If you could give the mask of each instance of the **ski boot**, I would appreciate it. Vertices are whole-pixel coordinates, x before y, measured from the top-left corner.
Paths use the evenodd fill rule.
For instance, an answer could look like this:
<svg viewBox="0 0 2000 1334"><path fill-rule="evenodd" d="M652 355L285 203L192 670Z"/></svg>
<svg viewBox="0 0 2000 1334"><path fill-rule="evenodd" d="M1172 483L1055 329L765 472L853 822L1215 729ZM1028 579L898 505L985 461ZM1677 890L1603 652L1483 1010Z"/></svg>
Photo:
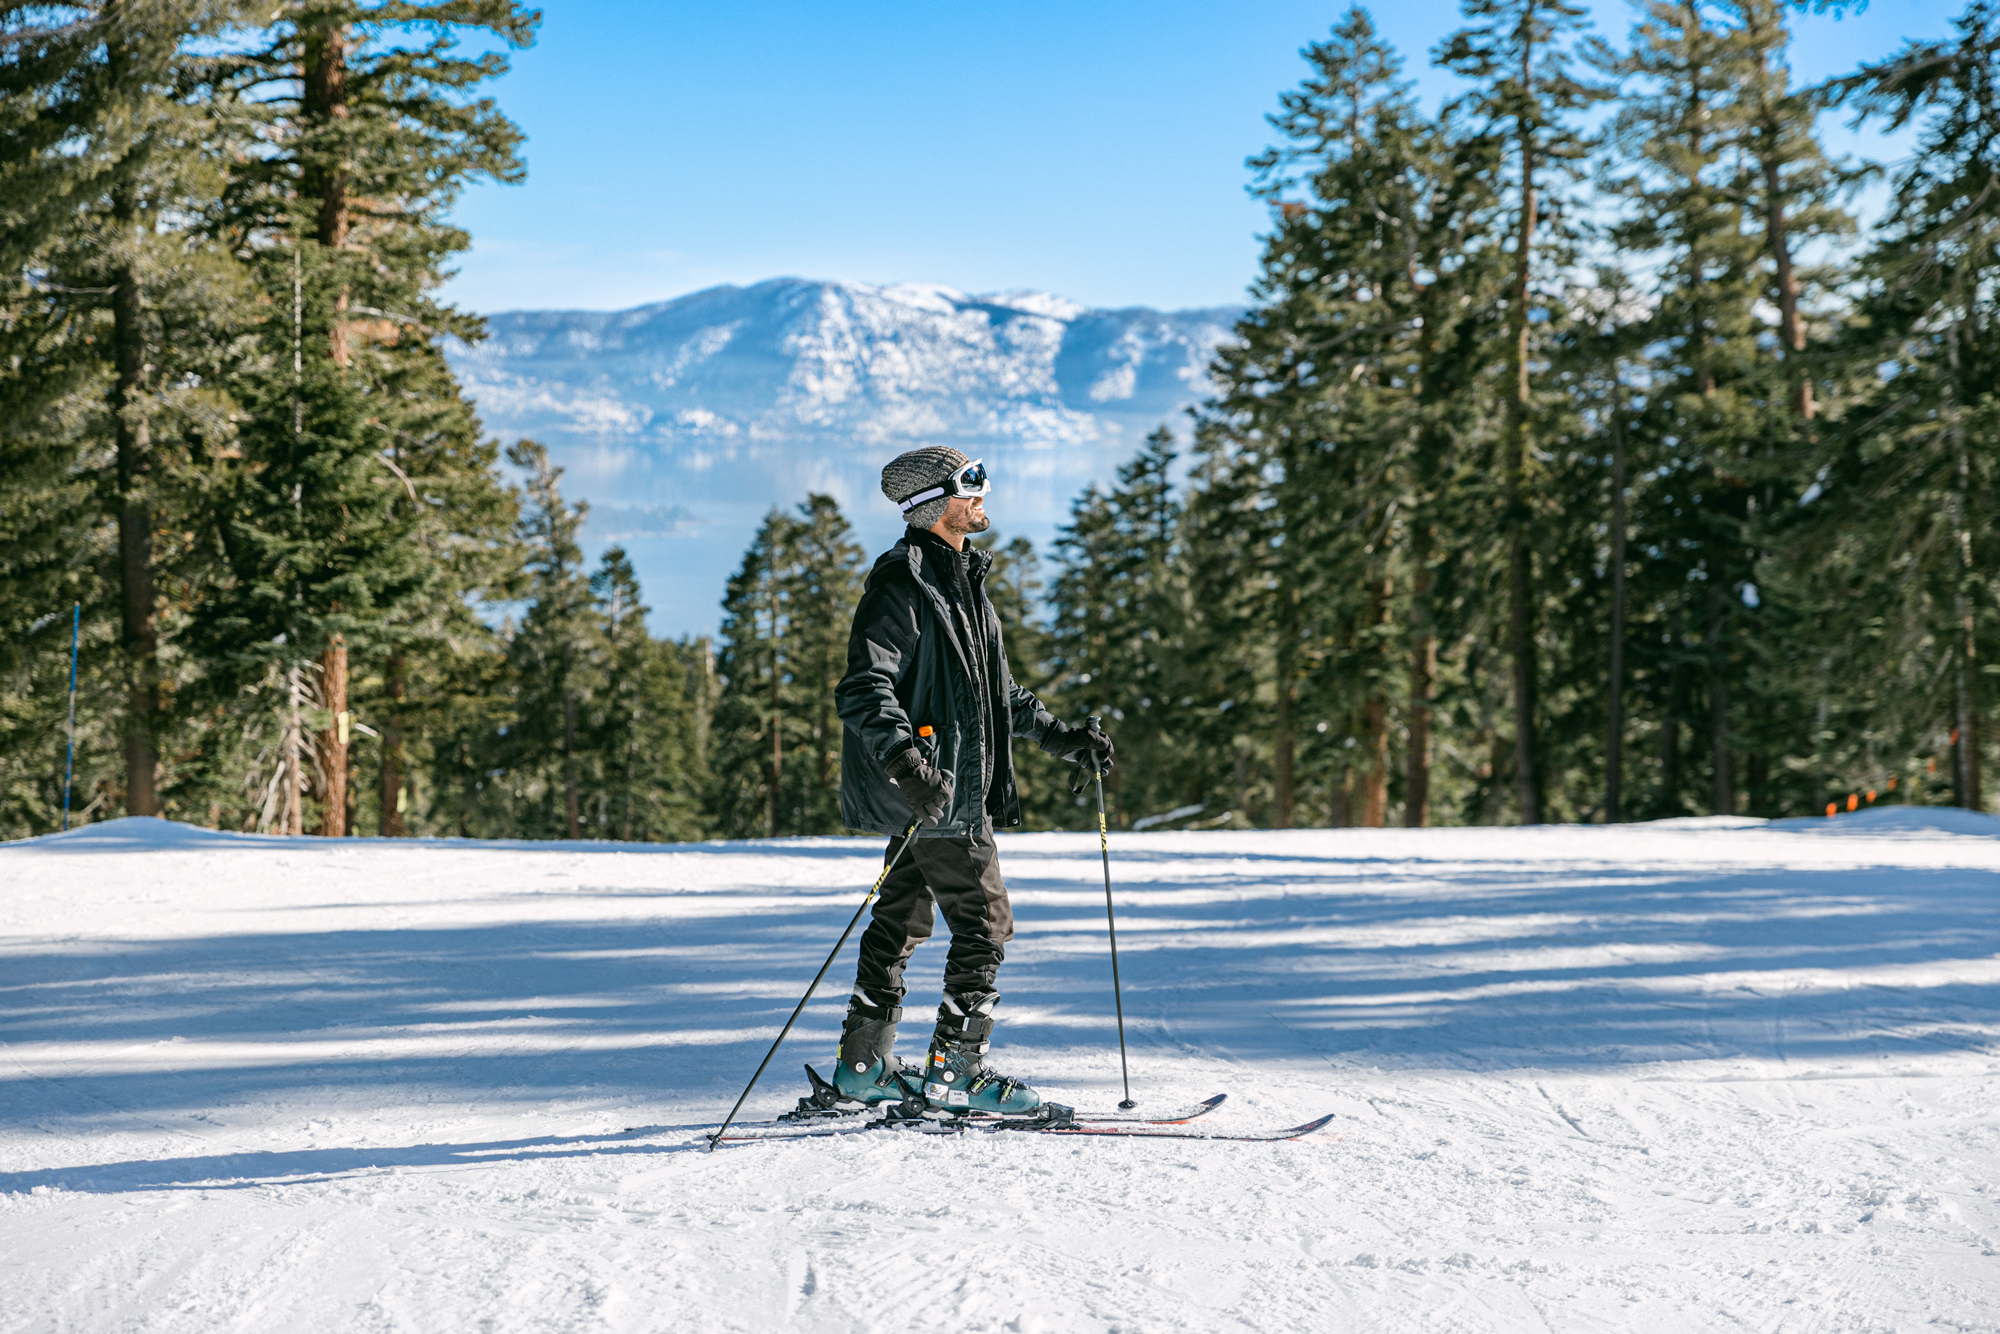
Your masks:
<svg viewBox="0 0 2000 1334"><path fill-rule="evenodd" d="M976 1112L1012 1117L1032 1115L1044 1106L1037 1090L993 1070L984 1063L994 1022L990 1015L998 993L947 994L939 1008L938 1021L922 1076L922 1097L928 1107L952 1113Z"/></svg>
<svg viewBox="0 0 2000 1334"><path fill-rule="evenodd" d="M858 995L851 999L836 1057L836 1069L831 1084L841 1103L858 1103L866 1108L885 1101L902 1101L909 1093L900 1077L902 1065L892 1052L898 1022L902 1013L900 1007L869 1005Z"/></svg>

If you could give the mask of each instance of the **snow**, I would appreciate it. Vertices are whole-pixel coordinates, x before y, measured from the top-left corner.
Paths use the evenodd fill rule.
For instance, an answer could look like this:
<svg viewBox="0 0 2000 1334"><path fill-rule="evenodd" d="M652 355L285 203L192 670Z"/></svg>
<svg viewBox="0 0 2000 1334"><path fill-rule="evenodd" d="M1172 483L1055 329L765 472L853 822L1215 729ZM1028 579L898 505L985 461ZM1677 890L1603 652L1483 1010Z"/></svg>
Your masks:
<svg viewBox="0 0 2000 1334"><path fill-rule="evenodd" d="M1201 1330L1994 1330L2000 1321L2000 820L1963 812L1883 808L1827 821L1677 821L1607 828L1151 833L1112 840L1135 1097L1153 1108L1227 1090L1217 1130L1277 1127L1334 1112L1326 1132L1285 1144L874 1136L700 1150L873 877L875 841L803 840L655 847L259 838L128 819L0 849L0 1330ZM1095 838L1025 834L1002 845L1018 918L994 1063L1065 1101L1105 1108L1120 1096ZM851 966L851 946L746 1110L768 1119L804 1090L798 1063L829 1055ZM920 1048L943 940L919 950L903 1049Z"/></svg>

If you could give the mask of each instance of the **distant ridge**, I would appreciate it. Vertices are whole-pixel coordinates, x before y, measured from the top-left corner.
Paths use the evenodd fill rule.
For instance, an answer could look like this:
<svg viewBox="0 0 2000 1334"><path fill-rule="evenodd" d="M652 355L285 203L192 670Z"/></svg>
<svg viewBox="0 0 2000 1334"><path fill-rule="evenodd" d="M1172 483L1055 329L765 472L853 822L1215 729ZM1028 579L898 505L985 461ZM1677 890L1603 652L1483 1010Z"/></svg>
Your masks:
<svg viewBox="0 0 2000 1334"><path fill-rule="evenodd" d="M1240 307L1164 312L1143 308L1098 311L1052 295L1025 290L973 296L936 284L873 285L782 277L747 287L721 286L624 311L510 311L488 317L492 337L477 346L453 346L450 358L491 431L652 453L731 456L743 445L879 446L919 441L981 446L1132 445L1157 423L1211 394L1205 368L1241 313Z"/></svg>
<svg viewBox="0 0 2000 1334"><path fill-rule="evenodd" d="M1001 533L1047 546L1085 486L1108 484L1148 433L1165 422L1187 437L1183 408L1213 395L1206 370L1242 310L1094 310L1057 296L1025 290L974 296L936 284L879 285L783 278L744 287L722 286L622 311L511 311L489 316L490 338L476 346L452 345L446 351L489 432L503 440L536 437L564 470L564 495L591 502L586 543L624 545L640 573L656 630L675 633L714 628L716 602L758 526L774 507L791 508L813 491L834 497L871 554L901 531L900 515L879 493L880 466L894 453L920 443L949 443L988 461L995 483L989 506Z"/></svg>

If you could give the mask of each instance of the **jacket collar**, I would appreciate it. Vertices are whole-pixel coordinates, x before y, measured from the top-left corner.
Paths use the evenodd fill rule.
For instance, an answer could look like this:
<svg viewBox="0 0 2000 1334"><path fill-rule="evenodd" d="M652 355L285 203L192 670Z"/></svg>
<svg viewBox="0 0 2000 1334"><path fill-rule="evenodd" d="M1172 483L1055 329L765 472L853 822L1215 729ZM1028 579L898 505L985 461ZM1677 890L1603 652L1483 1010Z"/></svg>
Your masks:
<svg viewBox="0 0 2000 1334"><path fill-rule="evenodd" d="M925 562L929 560L941 561L940 569L948 569L950 561L962 558L967 562L967 578L975 582L981 580L990 568L993 559L990 553L967 546L963 553L954 550L949 543L927 529L906 527L906 534L899 546L907 549L907 561L912 571L921 581Z"/></svg>

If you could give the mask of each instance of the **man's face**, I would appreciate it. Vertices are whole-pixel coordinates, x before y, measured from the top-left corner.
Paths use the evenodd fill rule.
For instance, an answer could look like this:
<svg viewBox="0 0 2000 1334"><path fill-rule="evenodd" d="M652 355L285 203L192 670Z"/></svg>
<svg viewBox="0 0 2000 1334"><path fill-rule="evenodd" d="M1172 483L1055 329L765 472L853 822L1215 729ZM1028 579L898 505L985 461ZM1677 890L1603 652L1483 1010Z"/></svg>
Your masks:
<svg viewBox="0 0 2000 1334"><path fill-rule="evenodd" d="M948 501L946 511L939 524L947 531L962 536L983 532L990 527L990 520L984 509L984 497L953 497Z"/></svg>

